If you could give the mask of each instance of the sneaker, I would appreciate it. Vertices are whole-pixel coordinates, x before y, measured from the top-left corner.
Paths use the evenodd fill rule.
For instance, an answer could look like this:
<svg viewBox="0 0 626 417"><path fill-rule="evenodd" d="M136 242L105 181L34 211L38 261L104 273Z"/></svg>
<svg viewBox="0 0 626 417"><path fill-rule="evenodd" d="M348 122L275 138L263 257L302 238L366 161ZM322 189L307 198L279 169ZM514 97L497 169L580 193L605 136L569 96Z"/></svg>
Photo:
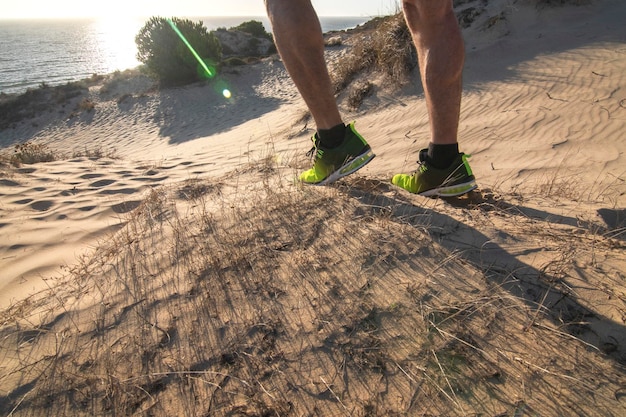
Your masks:
<svg viewBox="0 0 626 417"><path fill-rule="evenodd" d="M338 147L332 148L325 148L320 144L318 135L316 133L312 139L315 146L306 154L313 158L314 164L312 168L302 173L299 177L300 181L307 184L314 185L326 185L331 183L360 169L372 160L375 156L370 147L360 134L355 130L354 122L346 126L346 132L343 142Z"/></svg>
<svg viewBox="0 0 626 417"><path fill-rule="evenodd" d="M429 162L428 149L422 149L419 154L420 162L417 171L412 174L397 174L392 179L392 183L410 192L424 196L452 197L461 195L473 190L477 187L474 176L468 162L468 155L460 153L451 165L445 169L440 169L436 168Z"/></svg>

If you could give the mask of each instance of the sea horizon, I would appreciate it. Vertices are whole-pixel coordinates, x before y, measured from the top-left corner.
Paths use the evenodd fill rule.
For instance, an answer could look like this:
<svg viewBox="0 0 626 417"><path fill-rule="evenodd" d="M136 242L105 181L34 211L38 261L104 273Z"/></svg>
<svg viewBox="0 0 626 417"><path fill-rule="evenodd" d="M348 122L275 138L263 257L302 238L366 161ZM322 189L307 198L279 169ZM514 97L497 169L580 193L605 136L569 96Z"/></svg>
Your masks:
<svg viewBox="0 0 626 417"><path fill-rule="evenodd" d="M55 86L88 78L95 74L104 75L137 67L135 36L149 18L128 18L109 20L94 18L36 18L32 19L0 19L0 94L20 94L43 85ZM261 21L267 30L271 29L267 16L193 16L184 18L194 21L201 21L209 31L224 27L229 28L251 20ZM372 19L374 17L354 16L319 16L323 32L349 29Z"/></svg>

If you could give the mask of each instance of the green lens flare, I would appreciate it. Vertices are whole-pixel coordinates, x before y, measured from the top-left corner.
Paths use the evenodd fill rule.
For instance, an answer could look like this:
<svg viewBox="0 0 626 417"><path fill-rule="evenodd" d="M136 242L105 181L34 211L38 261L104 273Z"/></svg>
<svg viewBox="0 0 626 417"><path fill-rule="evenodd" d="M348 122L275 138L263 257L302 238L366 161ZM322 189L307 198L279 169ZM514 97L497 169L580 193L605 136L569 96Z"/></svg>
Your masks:
<svg viewBox="0 0 626 417"><path fill-rule="evenodd" d="M196 59L204 71L207 76L211 78L215 76L215 69L208 66L198 54L191 45L175 24L171 19L167 19L168 24L171 26L174 31L180 38L190 51Z"/></svg>
<svg viewBox="0 0 626 417"><path fill-rule="evenodd" d="M233 98L233 93L229 86L224 80L218 79L213 84L213 88L216 93L221 94L224 98L229 99Z"/></svg>

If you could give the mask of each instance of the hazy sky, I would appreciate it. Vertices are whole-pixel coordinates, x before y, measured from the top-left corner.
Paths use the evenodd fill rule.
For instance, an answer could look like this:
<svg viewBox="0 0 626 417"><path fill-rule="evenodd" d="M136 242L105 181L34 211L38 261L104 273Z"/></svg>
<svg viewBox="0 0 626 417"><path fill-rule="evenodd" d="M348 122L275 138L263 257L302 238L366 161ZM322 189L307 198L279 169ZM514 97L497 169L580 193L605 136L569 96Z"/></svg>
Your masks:
<svg viewBox="0 0 626 417"><path fill-rule="evenodd" d="M178 17L201 16L260 16L265 14L264 0L106 0L93 2L82 0L0 0L0 18L35 18L84 17L151 16ZM396 10L397 0L312 0L320 16L374 16L382 14L389 14Z"/></svg>

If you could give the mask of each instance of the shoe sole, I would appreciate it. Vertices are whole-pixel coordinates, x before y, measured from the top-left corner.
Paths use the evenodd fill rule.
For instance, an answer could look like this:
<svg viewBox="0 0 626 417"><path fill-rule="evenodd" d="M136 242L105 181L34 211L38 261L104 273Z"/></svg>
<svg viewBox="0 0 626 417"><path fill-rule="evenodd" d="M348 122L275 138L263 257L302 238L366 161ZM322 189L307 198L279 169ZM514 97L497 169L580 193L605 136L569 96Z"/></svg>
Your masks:
<svg viewBox="0 0 626 417"><path fill-rule="evenodd" d="M465 183L453 185L452 186L440 187L425 191L417 194L419 195L429 197L454 197L462 195L467 193L477 188L476 180L472 180Z"/></svg>
<svg viewBox="0 0 626 417"><path fill-rule="evenodd" d="M328 185L336 181L341 178L351 174L357 171L362 168L370 162L375 156L375 155L370 148L367 151L349 161L322 181L318 183L310 185L315 185L319 186Z"/></svg>

